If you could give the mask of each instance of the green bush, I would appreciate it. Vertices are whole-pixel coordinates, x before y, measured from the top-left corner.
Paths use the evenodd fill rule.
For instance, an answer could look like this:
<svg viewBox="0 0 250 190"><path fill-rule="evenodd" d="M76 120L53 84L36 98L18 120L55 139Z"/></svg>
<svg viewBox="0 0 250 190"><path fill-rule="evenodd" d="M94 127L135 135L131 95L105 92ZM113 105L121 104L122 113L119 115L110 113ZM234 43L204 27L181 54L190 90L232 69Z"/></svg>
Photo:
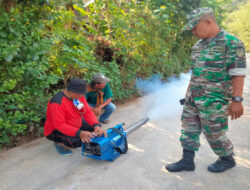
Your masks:
<svg viewBox="0 0 250 190"><path fill-rule="evenodd" d="M50 70L48 56L51 44L51 39L44 37L42 30L46 27L42 22L38 22L43 19L42 11L37 7L30 7L29 9L25 9L21 12L19 8L14 8L8 13L3 13L0 18L0 70L1 70L0 77L0 127L1 131L0 136L0 144L8 144L10 140L9 136L14 135L23 134L29 126L37 126L44 114L45 107L44 106L48 100L45 92L49 87L49 85L57 82L58 78L55 74L47 72Z"/></svg>
<svg viewBox="0 0 250 190"><path fill-rule="evenodd" d="M250 0L246 0L248 1L245 3L240 4L239 8L228 14L224 24L226 25L227 30L242 40L245 46L246 52L250 52L250 24L249 20L250 16Z"/></svg>

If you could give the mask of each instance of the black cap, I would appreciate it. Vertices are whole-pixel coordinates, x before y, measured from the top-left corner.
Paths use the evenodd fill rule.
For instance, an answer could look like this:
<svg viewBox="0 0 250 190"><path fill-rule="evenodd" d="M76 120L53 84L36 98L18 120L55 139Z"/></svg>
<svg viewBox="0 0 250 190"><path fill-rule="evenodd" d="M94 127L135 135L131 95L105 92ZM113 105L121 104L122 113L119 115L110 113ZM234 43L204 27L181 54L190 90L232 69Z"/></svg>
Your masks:
<svg viewBox="0 0 250 190"><path fill-rule="evenodd" d="M87 86L85 81L81 79L77 78L72 78L68 80L67 87L67 91L72 92L79 94L86 94L87 90L86 86Z"/></svg>

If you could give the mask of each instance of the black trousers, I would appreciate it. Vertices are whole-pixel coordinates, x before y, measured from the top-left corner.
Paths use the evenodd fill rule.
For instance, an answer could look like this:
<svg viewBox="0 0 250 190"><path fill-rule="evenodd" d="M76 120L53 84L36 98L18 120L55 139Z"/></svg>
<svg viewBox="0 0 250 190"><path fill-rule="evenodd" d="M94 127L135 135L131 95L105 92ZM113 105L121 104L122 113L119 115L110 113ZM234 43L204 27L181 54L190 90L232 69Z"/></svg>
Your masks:
<svg viewBox="0 0 250 190"><path fill-rule="evenodd" d="M82 142L80 138L75 136L74 137L65 135L59 131L58 130L54 130L51 134L47 136L48 139L56 143L63 143L65 146L75 148L80 147L82 146ZM90 126L90 125L83 120L82 123L81 130L86 131L93 132L94 130L94 128Z"/></svg>

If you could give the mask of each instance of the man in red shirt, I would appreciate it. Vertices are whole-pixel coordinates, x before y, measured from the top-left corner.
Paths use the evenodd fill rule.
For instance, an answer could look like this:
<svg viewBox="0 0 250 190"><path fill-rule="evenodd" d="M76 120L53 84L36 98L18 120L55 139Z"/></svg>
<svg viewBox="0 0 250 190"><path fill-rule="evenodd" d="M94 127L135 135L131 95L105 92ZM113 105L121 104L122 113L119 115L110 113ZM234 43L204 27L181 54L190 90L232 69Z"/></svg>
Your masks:
<svg viewBox="0 0 250 190"><path fill-rule="evenodd" d="M93 138L96 136L106 135L105 131L101 129L101 126L96 117L89 106L85 98L85 94L87 91L86 86L86 82L78 78L73 78L68 81L67 88L55 94L48 103L47 112L47 119L44 128L44 135L51 141L55 142L55 146L58 152L63 155L67 155L72 154L71 148L76 148L81 146L83 142L90 142L92 137Z"/></svg>

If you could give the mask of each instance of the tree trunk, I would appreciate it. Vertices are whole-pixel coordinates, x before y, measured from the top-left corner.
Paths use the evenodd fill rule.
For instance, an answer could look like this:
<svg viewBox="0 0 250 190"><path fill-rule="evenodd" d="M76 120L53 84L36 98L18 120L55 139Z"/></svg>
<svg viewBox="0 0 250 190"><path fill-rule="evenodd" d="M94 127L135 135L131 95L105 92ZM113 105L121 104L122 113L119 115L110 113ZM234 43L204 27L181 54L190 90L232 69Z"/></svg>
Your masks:
<svg viewBox="0 0 250 190"><path fill-rule="evenodd" d="M4 7L7 13L8 12L9 12L11 8L15 6L16 4L16 0L3 0L1 4L1 7Z"/></svg>

